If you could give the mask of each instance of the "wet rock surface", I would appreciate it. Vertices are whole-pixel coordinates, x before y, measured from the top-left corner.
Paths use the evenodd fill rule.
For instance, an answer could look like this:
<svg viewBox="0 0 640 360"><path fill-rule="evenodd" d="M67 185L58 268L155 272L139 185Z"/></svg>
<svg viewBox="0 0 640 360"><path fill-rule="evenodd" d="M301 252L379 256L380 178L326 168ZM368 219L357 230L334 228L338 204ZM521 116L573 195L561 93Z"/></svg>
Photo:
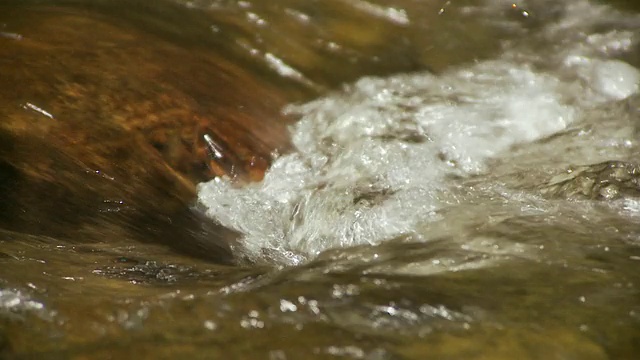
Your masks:
<svg viewBox="0 0 640 360"><path fill-rule="evenodd" d="M612 200L624 197L640 197L640 164L618 161L610 161L598 164L583 166L578 166L570 168L563 174L557 175L551 179L547 185L542 190L543 194L554 197L591 199L606 200Z"/></svg>
<svg viewBox="0 0 640 360"><path fill-rule="evenodd" d="M288 122L279 111L285 100L282 94L256 74L214 48L180 43L157 29L143 30L129 20L110 16L90 7L27 5L21 6L1 5L0 23L15 36L0 36L2 51L0 58L0 190L2 197L0 224L4 229L62 237L74 242L103 240L105 227L122 236L175 244L194 243L195 251L211 241L193 241L194 233L204 233L200 219L188 211L196 183L216 176L229 175L243 181L260 179L274 151L285 151L288 145L286 126ZM218 158L209 155L203 135L213 140L220 151ZM214 238L225 239L229 231L214 230ZM214 245L211 254L219 252Z"/></svg>

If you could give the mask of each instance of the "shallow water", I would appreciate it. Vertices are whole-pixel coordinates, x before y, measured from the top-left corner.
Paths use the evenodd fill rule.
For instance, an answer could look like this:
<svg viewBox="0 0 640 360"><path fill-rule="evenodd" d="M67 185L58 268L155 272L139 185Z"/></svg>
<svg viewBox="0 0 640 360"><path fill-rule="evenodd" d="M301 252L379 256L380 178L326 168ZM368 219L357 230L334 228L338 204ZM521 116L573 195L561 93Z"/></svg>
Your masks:
<svg viewBox="0 0 640 360"><path fill-rule="evenodd" d="M632 2L595 3L582 0L509 2L504 1L420 2L403 1L349 2L336 0L324 3L287 1L266 4L228 1L177 1L178 6L160 5L154 11L135 4L126 21L151 29L154 41L166 40L194 51L189 39L205 50L214 48L247 66L254 81L277 85L273 99L284 98L286 119L292 118L290 150L275 154L263 181L248 184L227 175L199 184L195 194L164 180L149 192L142 181L115 188L86 184L111 202L101 202L100 217L92 222L70 215L79 209L91 214L95 193L84 189L75 201L53 194L49 209L71 210L64 216L38 216L38 227L16 214L42 208L50 187L37 188L22 203L12 191L29 194L8 175L0 181L4 212L0 234L0 354L8 358L190 358L289 359L313 358L384 359L635 359L640 353L640 174L639 155L640 9ZM21 146L0 148L3 161L21 171L15 158L31 150L35 160L48 159L15 138L13 128L1 134ZM24 26L3 17L2 41L19 41ZM112 1L94 2L100 17L119 13ZM83 15L85 1L63 3ZM21 6L6 5L17 14L28 13ZM46 116L44 107L23 109ZM71 161L62 163L70 174L74 168ZM206 97L194 89L190 98ZM165 188L176 192L163 198Z"/></svg>

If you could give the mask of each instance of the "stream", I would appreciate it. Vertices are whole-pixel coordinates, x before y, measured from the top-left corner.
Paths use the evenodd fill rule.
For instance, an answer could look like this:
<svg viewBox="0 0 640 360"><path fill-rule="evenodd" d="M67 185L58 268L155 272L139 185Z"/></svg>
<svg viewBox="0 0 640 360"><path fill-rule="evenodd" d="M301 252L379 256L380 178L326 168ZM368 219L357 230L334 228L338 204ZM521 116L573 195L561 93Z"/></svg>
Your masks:
<svg viewBox="0 0 640 360"><path fill-rule="evenodd" d="M13 359L503 359L637 359L640 354L640 7L633 1L467 0L455 1L368 0L295 1L178 0L157 2L106 0L0 1L0 358Z"/></svg>

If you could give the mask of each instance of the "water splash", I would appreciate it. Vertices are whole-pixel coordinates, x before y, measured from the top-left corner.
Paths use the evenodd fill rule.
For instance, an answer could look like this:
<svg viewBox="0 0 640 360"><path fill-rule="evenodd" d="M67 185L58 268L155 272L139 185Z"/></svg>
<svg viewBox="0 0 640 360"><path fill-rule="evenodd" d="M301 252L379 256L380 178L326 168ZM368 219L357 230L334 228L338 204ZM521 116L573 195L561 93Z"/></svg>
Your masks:
<svg viewBox="0 0 640 360"><path fill-rule="evenodd" d="M300 116L300 120L291 130L295 151L276 160L262 182L241 188L234 187L228 179L220 178L198 185L198 201L208 215L223 225L242 233L241 246L243 253L254 261L262 258L284 264L297 264L327 249L377 243L409 234L421 237L416 226L440 219L439 209L461 201L451 192L451 185L462 179L487 171L487 160L507 153L514 145L529 143L556 134L585 121L590 111L628 97L637 92L640 81L640 72L632 66L613 57L628 51L637 40L631 28L640 24L640 20L585 1L573 1L565 4L556 20L530 33L526 42L506 44L504 53L499 57L435 75L427 73L380 78L365 78L339 92L306 104L287 107L285 111ZM504 2L489 2L485 8L469 11L494 11L505 6ZM541 55L539 44L554 51Z"/></svg>

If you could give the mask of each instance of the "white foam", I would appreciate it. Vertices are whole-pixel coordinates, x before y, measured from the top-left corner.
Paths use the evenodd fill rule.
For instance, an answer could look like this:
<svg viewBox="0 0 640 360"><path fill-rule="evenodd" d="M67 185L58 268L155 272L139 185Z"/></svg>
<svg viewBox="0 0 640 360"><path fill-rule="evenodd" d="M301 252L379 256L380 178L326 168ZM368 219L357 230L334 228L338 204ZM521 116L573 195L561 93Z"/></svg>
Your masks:
<svg viewBox="0 0 640 360"><path fill-rule="evenodd" d="M640 75L637 70L629 64L619 61L612 60L612 61L595 62L592 69L591 80L592 87L606 97L618 100L624 99L637 92L640 79Z"/></svg>
<svg viewBox="0 0 640 360"><path fill-rule="evenodd" d="M386 78L365 78L339 92L306 104L286 108L287 113L300 115L300 120L291 130L296 151L276 160L262 182L235 189L227 179L216 179L198 186L198 200L208 215L224 225L242 233L241 245L245 254L254 259L265 257L281 263L296 264L329 248L376 243L415 231L416 224L437 218L434 211L457 199L448 195L448 183L451 176L463 177L484 171L487 159L503 153L515 144L531 142L563 130L592 105L626 98L638 91L640 72L630 65L608 57L625 49L635 40L632 32L582 33L577 40L572 28L586 29L589 21L601 21L593 14L617 14L604 7L577 0L566 6L572 8L561 19L543 29L542 35L557 44L565 44L547 59L552 65L539 69L540 56L523 46L506 51L501 57L446 72L440 75L424 74L402 75ZM571 37L571 46L565 45L567 37Z"/></svg>
<svg viewBox="0 0 640 360"><path fill-rule="evenodd" d="M7 315L11 318L16 316L20 317L26 313L32 312L44 319L49 319L56 313L45 311L45 308L43 304L37 301L31 299L31 298L20 291L11 289L0 289L0 315Z"/></svg>

